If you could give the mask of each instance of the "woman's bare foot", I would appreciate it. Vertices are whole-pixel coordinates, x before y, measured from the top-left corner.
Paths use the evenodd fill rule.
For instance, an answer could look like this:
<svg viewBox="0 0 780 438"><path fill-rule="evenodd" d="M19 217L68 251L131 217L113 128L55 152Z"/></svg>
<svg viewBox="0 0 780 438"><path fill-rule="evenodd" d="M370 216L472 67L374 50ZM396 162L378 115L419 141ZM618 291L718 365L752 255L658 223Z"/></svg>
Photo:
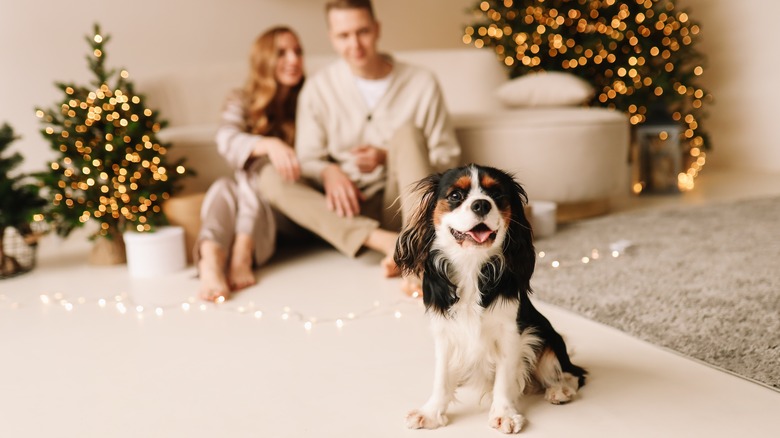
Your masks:
<svg viewBox="0 0 780 438"><path fill-rule="evenodd" d="M200 246L200 259L198 263L198 267L200 282L200 298L209 301L217 301L221 296L223 300L229 298L230 294L230 289L226 279L225 273L226 255L224 250L218 243L207 240L203 240Z"/></svg>
<svg viewBox="0 0 780 438"><path fill-rule="evenodd" d="M230 265L228 271L228 283L233 290L239 290L250 286L256 284L256 279L252 270L254 246L254 242L252 236L244 234L238 234L235 238L231 254Z"/></svg>
<svg viewBox="0 0 780 438"><path fill-rule="evenodd" d="M367 247L380 252L385 255L380 264L383 269L383 273L385 277L398 277L402 273L393 260L393 255L398 235L397 233L377 228L369 236L365 243Z"/></svg>

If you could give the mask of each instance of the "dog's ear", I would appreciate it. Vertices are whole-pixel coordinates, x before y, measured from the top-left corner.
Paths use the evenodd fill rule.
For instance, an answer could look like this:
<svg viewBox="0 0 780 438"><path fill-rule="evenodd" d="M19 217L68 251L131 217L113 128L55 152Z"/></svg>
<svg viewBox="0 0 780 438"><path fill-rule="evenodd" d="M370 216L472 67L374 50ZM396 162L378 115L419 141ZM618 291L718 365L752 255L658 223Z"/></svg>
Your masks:
<svg viewBox="0 0 780 438"><path fill-rule="evenodd" d="M412 191L421 196L420 203L403 229L397 241L394 253L394 261L404 274L421 275L432 244L435 236L435 231L432 218L436 205L436 197L442 174L433 174L416 183Z"/></svg>
<svg viewBox="0 0 780 438"><path fill-rule="evenodd" d="M506 258L507 268L515 274L518 284L521 293L531 293L530 280L535 268L535 259L536 255L533 243L533 234L531 226L525 214L524 209L528 199L525 190L517 181L510 177L514 192L510 201L512 213L508 233L508 238L504 240L503 252Z"/></svg>
<svg viewBox="0 0 780 438"><path fill-rule="evenodd" d="M450 266L448 262L437 250L433 250L430 255L424 263L424 270L422 286L423 292L423 301L426 309L433 309L443 315L447 315L447 310L458 301L456 290L456 286L450 281Z"/></svg>

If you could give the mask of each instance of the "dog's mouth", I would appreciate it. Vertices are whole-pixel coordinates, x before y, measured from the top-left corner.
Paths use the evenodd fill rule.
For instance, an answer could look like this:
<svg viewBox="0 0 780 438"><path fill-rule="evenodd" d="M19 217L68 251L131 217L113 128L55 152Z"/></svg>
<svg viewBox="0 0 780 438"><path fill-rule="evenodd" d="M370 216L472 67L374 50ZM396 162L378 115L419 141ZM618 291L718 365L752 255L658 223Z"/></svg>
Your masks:
<svg viewBox="0 0 780 438"><path fill-rule="evenodd" d="M479 245L491 244L496 239L496 231L492 230L486 225L484 223L480 223L468 231L462 232L451 228L451 233L456 240L461 246L465 243Z"/></svg>

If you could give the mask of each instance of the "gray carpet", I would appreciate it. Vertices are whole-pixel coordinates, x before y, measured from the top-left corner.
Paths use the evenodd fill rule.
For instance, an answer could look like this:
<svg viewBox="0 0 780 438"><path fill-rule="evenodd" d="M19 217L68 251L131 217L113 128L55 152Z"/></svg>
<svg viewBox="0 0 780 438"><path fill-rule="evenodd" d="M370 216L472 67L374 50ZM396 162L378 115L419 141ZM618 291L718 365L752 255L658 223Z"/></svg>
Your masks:
<svg viewBox="0 0 780 438"><path fill-rule="evenodd" d="M657 345L662 346L780 390L780 197L661 210L627 212L578 222L560 228L555 235L536 241L536 249L547 253L539 261L532 285L538 299L563 307ZM610 257L609 245L622 239L633 243L619 258ZM590 256L593 249L599 249L600 257L586 264L581 261L582 256ZM560 260L559 269L551 266L552 260Z"/></svg>

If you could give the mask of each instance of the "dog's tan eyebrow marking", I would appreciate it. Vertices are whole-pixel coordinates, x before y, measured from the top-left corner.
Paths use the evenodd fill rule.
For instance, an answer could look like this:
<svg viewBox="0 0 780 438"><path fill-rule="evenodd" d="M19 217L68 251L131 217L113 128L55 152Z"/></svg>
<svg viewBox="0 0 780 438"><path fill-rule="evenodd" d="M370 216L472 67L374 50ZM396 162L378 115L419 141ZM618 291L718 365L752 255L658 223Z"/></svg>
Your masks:
<svg viewBox="0 0 780 438"><path fill-rule="evenodd" d="M471 176L469 175L464 175L457 179L453 185L455 187L459 188L463 190L469 190L471 186Z"/></svg>
<svg viewBox="0 0 780 438"><path fill-rule="evenodd" d="M495 187L499 185L498 181L492 177L488 175L483 175L481 180L480 183L483 188L488 189Z"/></svg>

